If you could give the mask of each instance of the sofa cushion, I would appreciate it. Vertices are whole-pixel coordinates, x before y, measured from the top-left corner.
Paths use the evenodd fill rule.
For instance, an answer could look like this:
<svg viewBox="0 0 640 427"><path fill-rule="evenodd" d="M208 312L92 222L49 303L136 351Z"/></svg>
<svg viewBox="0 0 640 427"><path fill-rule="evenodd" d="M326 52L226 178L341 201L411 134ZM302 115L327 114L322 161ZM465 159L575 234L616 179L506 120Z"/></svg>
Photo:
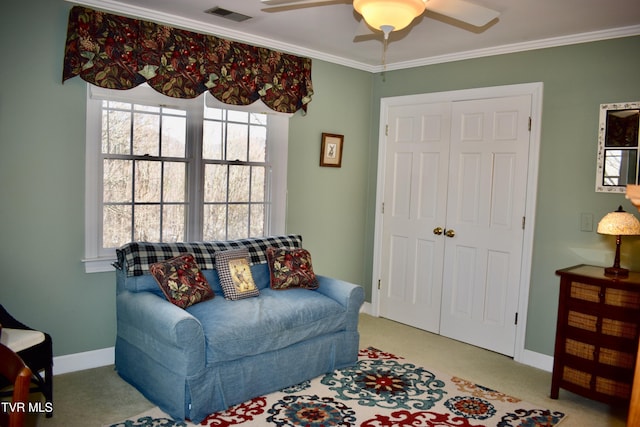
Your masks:
<svg viewBox="0 0 640 427"><path fill-rule="evenodd" d="M294 289L284 292L267 288L262 290L259 297L239 300L232 303L222 298L216 298L190 307L186 310L199 320L203 327L207 346L206 353L207 365L223 362L284 348L304 340L345 329L347 315L345 307L334 300L318 292L310 292L304 289Z"/></svg>
<svg viewBox="0 0 640 427"><path fill-rule="evenodd" d="M270 284L271 288L281 290L297 288L313 289L317 289L319 285L312 266L311 255L307 250L300 248L279 248L271 247L266 250L269 269L270 269Z"/></svg>
<svg viewBox="0 0 640 427"><path fill-rule="evenodd" d="M251 297L259 296L259 291L254 282L249 264L249 256L247 248L241 248L238 249L217 252L215 258L216 266L225 298L231 300L236 300Z"/></svg>
<svg viewBox="0 0 640 427"><path fill-rule="evenodd" d="M260 264L255 264L251 266L251 270L254 281L259 290L263 290L261 289L269 288L270 284L270 272L267 263Z"/></svg>
<svg viewBox="0 0 640 427"><path fill-rule="evenodd" d="M214 294L211 288L196 263L193 254L183 254L176 257L150 265L150 273L154 277L166 298L175 305L182 308L186 308L194 304L213 298Z"/></svg>

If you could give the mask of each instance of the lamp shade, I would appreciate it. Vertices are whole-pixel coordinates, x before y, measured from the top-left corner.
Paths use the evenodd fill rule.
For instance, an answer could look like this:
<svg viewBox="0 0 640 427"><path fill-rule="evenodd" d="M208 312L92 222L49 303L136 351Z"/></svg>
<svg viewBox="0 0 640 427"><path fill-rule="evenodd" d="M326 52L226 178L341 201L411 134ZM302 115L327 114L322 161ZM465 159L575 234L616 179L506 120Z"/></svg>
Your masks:
<svg viewBox="0 0 640 427"><path fill-rule="evenodd" d="M409 25L415 18L423 13L425 9L425 0L354 0L353 5L354 9L363 16L368 25L376 29L384 31L382 27L392 27L392 30L398 31Z"/></svg>
<svg viewBox="0 0 640 427"><path fill-rule="evenodd" d="M640 235L640 221L632 214L624 211L621 206L615 211L609 213L602 218L598 224L597 231L599 234L612 235Z"/></svg>

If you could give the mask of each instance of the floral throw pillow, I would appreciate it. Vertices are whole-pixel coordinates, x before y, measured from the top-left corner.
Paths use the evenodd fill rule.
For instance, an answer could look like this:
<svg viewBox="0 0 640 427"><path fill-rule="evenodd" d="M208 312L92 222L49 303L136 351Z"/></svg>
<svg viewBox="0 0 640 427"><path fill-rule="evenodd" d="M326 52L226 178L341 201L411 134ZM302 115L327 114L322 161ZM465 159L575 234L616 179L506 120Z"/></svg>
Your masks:
<svg viewBox="0 0 640 427"><path fill-rule="evenodd" d="M310 254L307 250L298 248L280 248L270 247L266 249L267 258L270 271L270 284L271 288L280 290L296 288L301 288L314 290L319 287L318 281L313 271L311 258Z"/></svg>
<svg viewBox="0 0 640 427"><path fill-rule="evenodd" d="M217 252L215 256L216 267L225 299L232 300L236 300L251 297L259 296L259 290L255 284L250 268L249 261L249 254L247 248L240 248Z"/></svg>
<svg viewBox="0 0 640 427"><path fill-rule="evenodd" d="M192 254L182 254L173 258L152 264L149 269L167 299L175 305L183 309L200 302L213 298L214 294L209 284L199 268Z"/></svg>

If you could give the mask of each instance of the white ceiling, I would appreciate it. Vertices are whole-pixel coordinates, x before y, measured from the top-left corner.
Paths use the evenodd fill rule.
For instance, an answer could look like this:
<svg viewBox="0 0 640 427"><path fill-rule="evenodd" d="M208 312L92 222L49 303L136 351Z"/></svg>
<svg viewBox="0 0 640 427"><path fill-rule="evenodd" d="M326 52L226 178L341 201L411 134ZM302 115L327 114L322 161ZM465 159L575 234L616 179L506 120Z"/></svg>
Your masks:
<svg viewBox="0 0 640 427"><path fill-rule="evenodd" d="M499 18L480 30L429 12L418 18L405 30L391 34L386 55L386 69L390 70L497 54L640 34L640 0L468 0L474 3L499 11ZM265 6L258 0L67 0L74 3L175 26L323 60L373 72L382 70L383 43L381 33L355 37L361 28L359 15L354 11L350 2L337 0L335 4L277 12L264 12ZM203 12L216 6L251 16L250 20L235 22ZM629 52L636 55L640 52Z"/></svg>

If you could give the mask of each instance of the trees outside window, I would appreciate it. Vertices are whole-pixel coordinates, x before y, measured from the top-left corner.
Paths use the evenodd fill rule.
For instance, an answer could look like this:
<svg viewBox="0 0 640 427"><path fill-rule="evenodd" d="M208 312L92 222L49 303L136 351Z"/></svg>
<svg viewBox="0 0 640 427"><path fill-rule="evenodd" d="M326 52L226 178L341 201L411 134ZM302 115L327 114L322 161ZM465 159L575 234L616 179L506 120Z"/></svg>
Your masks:
<svg viewBox="0 0 640 427"><path fill-rule="evenodd" d="M96 90L88 97L87 120L87 167L92 168L93 178L88 170L87 189L87 201L87 233L95 235L87 239L88 258L112 258L116 248L130 241L174 242L193 240L225 240L267 235L283 226L272 224L272 170L273 146L282 148L282 143L272 142L275 138L287 139L282 124L271 125L277 118L262 112L234 110L226 106L214 105L203 96L190 100L176 100L154 93L147 87L142 90L120 91ZM92 181L96 192L91 194ZM99 131L88 126L98 126ZM138 91L141 95L128 93Z"/></svg>

